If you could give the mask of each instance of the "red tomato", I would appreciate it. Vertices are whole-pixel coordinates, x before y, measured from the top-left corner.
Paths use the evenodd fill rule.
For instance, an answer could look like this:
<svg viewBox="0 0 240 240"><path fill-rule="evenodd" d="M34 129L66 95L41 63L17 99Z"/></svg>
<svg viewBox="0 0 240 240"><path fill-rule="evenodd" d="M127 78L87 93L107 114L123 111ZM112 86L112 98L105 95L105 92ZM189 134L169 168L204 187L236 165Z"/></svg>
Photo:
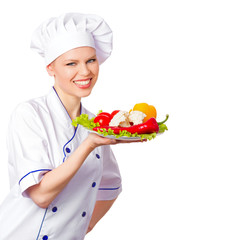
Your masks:
<svg viewBox="0 0 240 240"><path fill-rule="evenodd" d="M97 122L101 125L99 126L108 126L110 121L111 120L109 116L104 115L100 115L100 113L96 118L95 116L94 123L98 123Z"/></svg>
<svg viewBox="0 0 240 240"><path fill-rule="evenodd" d="M112 112L110 116L111 116L111 120L120 110L116 110Z"/></svg>
<svg viewBox="0 0 240 240"><path fill-rule="evenodd" d="M102 115L109 117L110 118L111 117L110 113L106 112L102 112L97 115L98 116L104 116Z"/></svg>

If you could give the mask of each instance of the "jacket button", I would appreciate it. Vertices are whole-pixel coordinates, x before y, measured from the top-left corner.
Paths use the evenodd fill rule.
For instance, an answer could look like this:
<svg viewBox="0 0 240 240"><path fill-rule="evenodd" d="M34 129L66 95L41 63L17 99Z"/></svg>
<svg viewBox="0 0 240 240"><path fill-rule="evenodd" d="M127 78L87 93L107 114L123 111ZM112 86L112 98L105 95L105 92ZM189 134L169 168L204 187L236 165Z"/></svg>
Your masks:
<svg viewBox="0 0 240 240"><path fill-rule="evenodd" d="M43 239L44 240L48 240L48 236L47 235L43 236L42 240Z"/></svg>
<svg viewBox="0 0 240 240"><path fill-rule="evenodd" d="M85 217L86 216L86 212L83 212L82 215L82 217Z"/></svg>
<svg viewBox="0 0 240 240"><path fill-rule="evenodd" d="M52 208L52 212L57 212L57 210L58 210L56 206Z"/></svg>
<svg viewBox="0 0 240 240"><path fill-rule="evenodd" d="M93 182L92 185L93 189L96 185L96 182Z"/></svg>
<svg viewBox="0 0 240 240"><path fill-rule="evenodd" d="M67 147L66 150L67 153L70 153L71 151L71 149Z"/></svg>
<svg viewBox="0 0 240 240"><path fill-rule="evenodd" d="M96 154L96 156L99 160L100 159L100 155L98 154Z"/></svg>

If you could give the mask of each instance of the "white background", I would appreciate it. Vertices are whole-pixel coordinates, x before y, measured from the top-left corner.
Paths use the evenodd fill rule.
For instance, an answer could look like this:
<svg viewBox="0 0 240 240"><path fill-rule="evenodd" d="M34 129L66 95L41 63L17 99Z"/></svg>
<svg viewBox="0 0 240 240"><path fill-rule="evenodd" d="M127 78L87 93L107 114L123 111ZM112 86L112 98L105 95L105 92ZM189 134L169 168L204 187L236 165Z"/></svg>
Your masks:
<svg viewBox="0 0 240 240"><path fill-rule="evenodd" d="M163 240L240 240L240 196L239 192L240 172L240 108L239 80L240 52L240 13L239 1L208 0L194 1L180 0L156 1L125 0L117 1L107 0L75 1L44 0L38 1L26 0L16 1L1 1L0 8L0 54L1 83L0 106L1 110L0 139L1 152L0 167L0 202L5 198L9 188L8 181L6 139L9 118L16 105L21 102L47 93L53 84L53 80L46 73L43 59L28 48L32 32L43 20L67 11L94 13L104 17L114 32L114 50L112 56L102 65L99 80L91 96L83 100L83 104L95 114L101 109L109 112L115 109L130 110L136 102L145 102L155 105L158 111L159 121L167 112L170 116L167 125L170 130L151 142L145 143L113 146L114 151L119 163L123 179L123 192L111 210L86 238L88 240L156 239Z"/></svg>

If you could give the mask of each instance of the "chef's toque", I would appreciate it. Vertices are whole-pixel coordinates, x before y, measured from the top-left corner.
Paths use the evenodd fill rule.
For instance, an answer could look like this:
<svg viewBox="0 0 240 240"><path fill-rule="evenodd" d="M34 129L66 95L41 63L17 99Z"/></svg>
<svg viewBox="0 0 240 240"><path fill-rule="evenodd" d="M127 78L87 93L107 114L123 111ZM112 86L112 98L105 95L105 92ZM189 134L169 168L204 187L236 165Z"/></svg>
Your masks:
<svg viewBox="0 0 240 240"><path fill-rule="evenodd" d="M46 65L50 64L53 61L58 57L64 53L74 48L87 46L95 49L97 58L100 64L104 62L110 55L112 50L112 32L110 28L104 20L100 17L96 15L89 14L73 13L67 13L55 18L51 18L44 22L37 28L33 34L31 42L31 48L39 53L45 60Z"/></svg>

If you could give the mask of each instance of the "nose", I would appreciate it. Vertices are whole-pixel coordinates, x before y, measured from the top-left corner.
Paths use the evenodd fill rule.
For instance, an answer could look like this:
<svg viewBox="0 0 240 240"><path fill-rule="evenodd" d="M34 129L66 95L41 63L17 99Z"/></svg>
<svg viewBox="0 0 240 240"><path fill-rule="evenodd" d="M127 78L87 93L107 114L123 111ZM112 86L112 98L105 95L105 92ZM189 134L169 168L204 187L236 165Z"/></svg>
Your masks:
<svg viewBox="0 0 240 240"><path fill-rule="evenodd" d="M81 63L83 64L80 64L78 72L79 75L84 76L88 76L90 72L90 71L86 63Z"/></svg>

